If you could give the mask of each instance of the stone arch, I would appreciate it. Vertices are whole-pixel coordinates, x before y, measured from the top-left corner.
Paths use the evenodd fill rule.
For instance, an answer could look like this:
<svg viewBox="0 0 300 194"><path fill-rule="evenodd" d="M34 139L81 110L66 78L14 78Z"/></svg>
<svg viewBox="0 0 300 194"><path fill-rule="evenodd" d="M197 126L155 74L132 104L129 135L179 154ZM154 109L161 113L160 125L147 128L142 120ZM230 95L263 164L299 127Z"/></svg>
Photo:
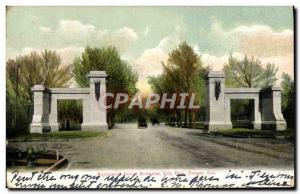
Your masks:
<svg viewBox="0 0 300 194"><path fill-rule="evenodd" d="M262 88L225 88L225 76L224 72L220 71L210 71L206 78L206 119L205 124L208 130L212 131L216 131L224 129L231 129L232 125L230 115L230 99L254 99L254 119L253 123L254 129L261 129L262 127L265 129L286 130L286 122L283 117L281 110L281 89L277 87L273 87L261 89Z"/></svg>
<svg viewBox="0 0 300 194"><path fill-rule="evenodd" d="M99 106L99 96L106 96L106 79L107 75L105 71L91 71L88 75L90 85L89 88L46 88L41 85L35 85L32 89L34 96L34 113L32 122L30 126L30 133L42 133L48 131L58 131L57 110L57 100L64 99L72 100L73 99L79 99L83 101L83 121L80 128L84 131L107 131L108 127L106 117L106 108ZM96 89L97 85L99 88Z"/></svg>

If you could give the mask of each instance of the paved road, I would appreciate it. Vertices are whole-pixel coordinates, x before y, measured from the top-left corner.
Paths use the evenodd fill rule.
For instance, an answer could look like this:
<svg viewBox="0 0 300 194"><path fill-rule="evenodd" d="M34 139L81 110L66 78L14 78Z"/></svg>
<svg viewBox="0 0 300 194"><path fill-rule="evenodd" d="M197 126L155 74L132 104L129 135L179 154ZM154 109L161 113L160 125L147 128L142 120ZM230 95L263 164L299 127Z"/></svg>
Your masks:
<svg viewBox="0 0 300 194"><path fill-rule="evenodd" d="M255 167L293 168L294 145L284 140L259 139L249 138L229 138L211 135L196 129L182 129L165 126L160 126L150 127L146 129L137 129L136 124L128 124L126 125L117 125L115 129L109 131L109 137L104 137L77 139L67 141L63 140L59 140L44 142L17 142L9 143L10 146L24 148L28 145L34 145L41 149L59 149L61 154L69 158L70 163L68 168L72 169L85 168L95 169L142 168L201 168L224 167Z"/></svg>

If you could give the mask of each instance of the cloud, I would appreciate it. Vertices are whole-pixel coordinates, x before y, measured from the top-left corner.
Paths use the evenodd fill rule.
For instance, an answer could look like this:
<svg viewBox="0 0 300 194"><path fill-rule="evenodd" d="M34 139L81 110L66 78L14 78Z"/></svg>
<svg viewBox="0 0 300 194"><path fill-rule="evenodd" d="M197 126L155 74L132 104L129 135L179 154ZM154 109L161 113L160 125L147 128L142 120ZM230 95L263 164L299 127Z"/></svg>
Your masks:
<svg viewBox="0 0 300 194"><path fill-rule="evenodd" d="M178 26L176 26L173 33L165 37L160 41L156 47L148 49L145 50L142 54L134 63L134 67L138 73L139 79L138 83L137 84L137 88L144 94L151 92L151 88L149 84L148 83L148 77L151 76L156 76L161 74L163 70L163 68L161 62L167 62L168 58L168 53L173 49L177 47L184 39L184 33L185 33L182 27ZM149 30L148 25L145 30L144 35L145 37L149 32Z"/></svg>
<svg viewBox="0 0 300 194"><path fill-rule="evenodd" d="M72 63L75 57L81 56L82 52L84 51L84 47L64 47L66 48L62 48L56 49L56 52L60 55L62 59L62 63L65 65L68 65Z"/></svg>
<svg viewBox="0 0 300 194"><path fill-rule="evenodd" d="M119 51L124 52L131 46L131 43L135 42L138 38L138 36L135 31L131 28L125 26L117 31L113 32L115 31L104 30L102 31L100 30L97 34L97 42L98 42L103 45L108 45L115 46Z"/></svg>
<svg viewBox="0 0 300 194"><path fill-rule="evenodd" d="M157 47L157 48L148 49L144 51L142 55L137 59L135 63L135 67L138 73L139 77L139 79L144 79L148 77L149 76L158 75L162 73L162 68L161 61L166 62L168 58L168 56L162 49Z"/></svg>
<svg viewBox="0 0 300 194"><path fill-rule="evenodd" d="M242 25L232 29L224 29L221 23L216 22L211 25L211 32L215 35L219 45L225 45L235 54L241 57L246 54L249 56L253 56L258 59L262 61L263 66L265 66L269 63L273 63L278 69L277 77L278 79L277 84L279 84L281 80L281 76L283 72L290 74L293 78L294 70L294 63L293 56L294 50L293 46L294 44L293 35L293 31L289 29L284 29L280 31L275 31L272 27L265 25L256 25L248 26ZM218 70L222 69L222 63L226 63L228 59L228 55L218 56L211 55L202 53L202 57L206 63L213 64L214 68Z"/></svg>
<svg viewBox="0 0 300 194"><path fill-rule="evenodd" d="M129 48L138 38L137 33L131 27L124 26L114 31L106 29L97 29L97 27L91 24L86 24L81 22L77 20L60 20L58 26L52 29L48 27L42 26L39 27L40 31L42 31L45 40L43 48L49 45L56 48L67 47L84 47L88 45L93 47L96 46L114 46L121 52L126 52Z"/></svg>
<svg viewBox="0 0 300 194"><path fill-rule="evenodd" d="M96 30L95 26L88 24L84 24L79 21L75 20L61 20L58 27L57 32L57 33L66 37L71 36L80 36L86 37L96 32Z"/></svg>
<svg viewBox="0 0 300 194"><path fill-rule="evenodd" d="M293 79L294 77L294 62L292 53L287 55L277 56L264 57L260 58L264 66L268 63L272 63L275 64L276 67L278 67L277 78L278 78L277 85L279 86L281 82L281 77L283 72L286 73L288 73Z"/></svg>
<svg viewBox="0 0 300 194"><path fill-rule="evenodd" d="M199 48L197 45L193 45L193 49L201 58L202 62L203 60L204 66L208 66L210 70L215 71L222 71L224 66L228 61L229 55L224 55L218 56L207 53L204 53L200 52ZM238 58L238 59L242 59L244 56L244 54L236 52L231 54L233 55L231 56Z"/></svg>
<svg viewBox="0 0 300 194"><path fill-rule="evenodd" d="M262 25L256 25L252 26L240 26L226 33L230 36L235 37L238 42L238 50L243 53L245 53L259 57L280 56L289 54L293 53L293 31L289 29L286 29L279 32L274 31L271 27Z"/></svg>
<svg viewBox="0 0 300 194"><path fill-rule="evenodd" d="M142 55L134 62L134 68L137 72L139 77L138 78L137 88L144 94L151 92L151 88L149 84L148 83L148 77L151 76L156 76L161 74L163 70L161 62L165 62L168 60L168 56L161 48L157 47L149 49L148 49L144 51Z"/></svg>
<svg viewBox="0 0 300 194"><path fill-rule="evenodd" d="M51 28L50 27L40 26L39 29L40 31L45 32L50 32L51 30Z"/></svg>
<svg viewBox="0 0 300 194"><path fill-rule="evenodd" d="M146 49L142 54L134 63L134 67L137 71L139 76L139 79L143 85L147 85L146 81L148 76L155 76L161 74L163 70L161 63L161 62L165 62L166 63L168 59L168 54L171 50L175 48L184 40L185 30L180 26L176 26L173 32L159 41L158 45L154 48ZM145 33L148 27L148 25L145 30Z"/></svg>
<svg viewBox="0 0 300 194"><path fill-rule="evenodd" d="M182 42L184 41L185 31L181 26L176 26L174 30L174 32L169 35L165 37L159 42L158 47L162 49L164 52L168 53L175 48Z"/></svg>

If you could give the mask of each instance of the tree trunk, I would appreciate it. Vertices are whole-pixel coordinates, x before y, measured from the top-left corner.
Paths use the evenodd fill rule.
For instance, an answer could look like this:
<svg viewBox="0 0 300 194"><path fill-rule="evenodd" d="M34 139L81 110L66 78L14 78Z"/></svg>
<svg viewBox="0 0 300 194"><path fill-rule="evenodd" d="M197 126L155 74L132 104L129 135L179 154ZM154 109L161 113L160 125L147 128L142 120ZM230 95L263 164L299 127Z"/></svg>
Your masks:
<svg viewBox="0 0 300 194"><path fill-rule="evenodd" d="M192 116L192 128L195 128L195 112L193 112L195 111L191 112Z"/></svg>
<svg viewBox="0 0 300 194"><path fill-rule="evenodd" d="M184 122L184 127L187 127L187 118L188 114L187 116L188 112L187 114L187 108L185 109Z"/></svg>

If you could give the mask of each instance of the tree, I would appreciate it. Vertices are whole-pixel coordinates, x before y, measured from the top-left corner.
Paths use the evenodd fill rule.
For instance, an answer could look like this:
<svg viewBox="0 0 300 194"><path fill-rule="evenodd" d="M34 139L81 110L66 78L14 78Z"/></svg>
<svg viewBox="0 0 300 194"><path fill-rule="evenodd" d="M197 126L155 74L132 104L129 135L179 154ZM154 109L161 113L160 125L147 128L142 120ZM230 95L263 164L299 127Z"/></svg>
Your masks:
<svg viewBox="0 0 300 194"><path fill-rule="evenodd" d="M163 72L161 76L156 78L151 76L149 83L151 85L155 92L172 94L173 93L188 93L189 95L185 102L185 106L188 107L189 96L193 93L197 94L196 102L203 104L204 102L204 91L205 87L204 82L204 78L207 72L207 69L203 67L203 64L200 56L195 53L192 47L185 42L182 42L179 46L169 53L169 58L166 64L162 63L163 68ZM187 120L188 112L191 113L187 107L185 110L184 125L187 126ZM175 108L174 110L181 121L181 111ZM192 111L192 118L193 125L195 120L194 113Z"/></svg>
<svg viewBox="0 0 300 194"><path fill-rule="evenodd" d="M266 68L263 67L261 61L253 57L249 58L245 55L243 59L240 60L230 55L228 62L228 64L225 64L224 69L226 77L225 84L231 87L242 87L249 88L266 87L273 86L277 80L276 75L278 71L274 64L268 63ZM253 100L242 100L244 101L239 100L231 103L231 109L233 114L233 118L236 118L237 114L244 108L245 112L241 114L247 115L248 118L253 119Z"/></svg>
<svg viewBox="0 0 300 194"><path fill-rule="evenodd" d="M85 87L89 86L88 78L86 76L90 71L97 70L106 71L107 75L108 75L106 83L107 83L107 92L115 94L120 92L129 94L130 95L134 94L137 90L135 86L137 79L137 75L127 63L121 59L120 55L115 47L108 47L96 48L86 47L81 57L76 58L73 63L74 64L73 75L76 81L80 86ZM114 123L114 116L123 108L121 107L117 110L112 108L108 110L108 121L109 127L112 127ZM108 101L109 104L114 103L114 99L109 98Z"/></svg>
<svg viewBox="0 0 300 194"><path fill-rule="evenodd" d="M45 50L39 53L34 51L27 55L19 56L14 59L9 59L6 63L6 96L8 100L7 109L7 114L11 114L11 112L15 112L13 114L18 116L18 121L14 121L15 123L14 129L20 128L25 129L30 122L31 118L30 107L33 101L33 94L30 89L36 84L41 84L47 87L63 87L67 85L71 78L71 66L62 65L60 56L54 51ZM24 115L27 115L28 119L23 119ZM12 122L13 118L9 118Z"/></svg>
<svg viewBox="0 0 300 194"><path fill-rule="evenodd" d="M281 85L282 89L282 102L283 114L287 122L288 127L294 128L295 126L295 86L294 81L287 73L283 73L282 76L282 81Z"/></svg>
<svg viewBox="0 0 300 194"><path fill-rule="evenodd" d="M275 65L270 63L268 63L266 67L266 69L264 69L264 82L262 83L262 87L266 87L273 86L276 82L277 80L276 75L278 71L278 67L275 67Z"/></svg>
<svg viewBox="0 0 300 194"><path fill-rule="evenodd" d="M64 124L66 124L66 122L78 124L82 123L83 117L82 113L83 109L82 104L82 100L59 100L57 104L58 108L58 120L62 125L63 123L63 128L68 127Z"/></svg>
<svg viewBox="0 0 300 194"><path fill-rule="evenodd" d="M33 100L31 89L35 84L41 84L47 87L63 87L67 86L71 78L71 67L66 65L62 65L60 56L54 51L44 50L40 54L34 51L27 55L17 57L16 59L9 59L6 66L7 72L7 77L12 84L15 92L19 92L20 96L20 100L24 98L25 99Z"/></svg>
<svg viewBox="0 0 300 194"><path fill-rule="evenodd" d="M248 58L246 54L243 59L239 60L231 55L230 56L228 62L228 64L225 64L224 69L226 76L226 85L228 85L234 87L246 87L248 88L265 87L274 85L277 79L276 74L279 68L275 68L275 65L269 63L266 68L263 68L263 67L260 60L253 58L255 57L249 58Z"/></svg>

